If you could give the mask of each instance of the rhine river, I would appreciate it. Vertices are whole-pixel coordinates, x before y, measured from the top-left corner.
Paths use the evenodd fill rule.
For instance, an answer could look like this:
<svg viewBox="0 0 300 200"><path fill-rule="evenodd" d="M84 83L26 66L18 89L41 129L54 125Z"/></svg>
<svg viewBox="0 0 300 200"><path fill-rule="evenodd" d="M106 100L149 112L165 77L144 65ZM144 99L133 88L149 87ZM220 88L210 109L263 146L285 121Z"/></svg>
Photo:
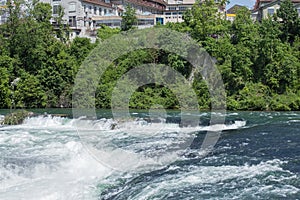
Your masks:
<svg viewBox="0 0 300 200"><path fill-rule="evenodd" d="M156 200L215 199L300 199L300 112L227 112L225 125L221 127L222 134L214 148L207 155L202 156L197 149L209 127L210 112L201 112L199 116L202 123L197 127L187 128L178 126L178 112L168 112L166 120L157 120L152 123L143 119L147 118L147 112L138 111L130 113L133 117L139 119L127 123L127 127L133 127L125 130L117 124L112 127L113 121L105 111L98 111L99 120L82 120L69 117L37 116L26 119L22 125L0 127L0 200L106 200L125 200L129 199L138 200ZM118 162L117 155L113 153L104 159L91 152L80 135L92 132L100 133L90 141L97 148L108 148L117 147L128 152L147 153L147 155L159 155L174 146L177 142L193 135L194 139L190 146L170 161L161 163L157 165L139 159L139 166L135 168L122 168L122 162L117 169L111 167L110 162ZM70 113L70 110L48 110L49 113ZM141 130L147 130L147 134L136 134L137 126ZM0 111L2 115L8 111ZM77 133L79 126L81 134ZM43 113L47 110L39 110Z"/></svg>

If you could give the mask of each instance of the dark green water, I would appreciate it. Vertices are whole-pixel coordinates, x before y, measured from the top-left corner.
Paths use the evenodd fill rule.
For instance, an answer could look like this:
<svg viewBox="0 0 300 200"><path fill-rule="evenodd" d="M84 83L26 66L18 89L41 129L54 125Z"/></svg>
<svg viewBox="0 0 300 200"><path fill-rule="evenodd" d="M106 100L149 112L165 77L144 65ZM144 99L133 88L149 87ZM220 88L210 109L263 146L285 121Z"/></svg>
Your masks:
<svg viewBox="0 0 300 200"><path fill-rule="evenodd" d="M112 131L107 128L113 122L109 120L82 121L59 117L37 117L28 119L20 126L0 127L0 199L138 199L253 199L300 199L300 112L231 112L226 115L226 125L219 140L211 152L205 157L201 156L198 149L202 142L208 126L210 113L200 113L201 124L192 131L195 137L189 148L170 162L154 166L144 163L135 169L112 169L106 161L89 150L82 140L81 133L93 133L97 130L97 137L92 137L91 144L100 149L111 143L120 148L141 153L146 152L151 155L171 147L183 138L187 137L186 133L173 124L179 122L178 112L169 112L167 122L157 134L143 136L135 133L137 124L131 124L132 129L125 130L121 128ZM58 109L56 110L34 110L40 113L71 114L71 110ZM148 113L137 111L132 111L132 116L146 118ZM102 110L97 112L98 118L111 116L109 111ZM142 128L149 131L149 125L143 123ZM110 162L115 160L114 154L110 154Z"/></svg>

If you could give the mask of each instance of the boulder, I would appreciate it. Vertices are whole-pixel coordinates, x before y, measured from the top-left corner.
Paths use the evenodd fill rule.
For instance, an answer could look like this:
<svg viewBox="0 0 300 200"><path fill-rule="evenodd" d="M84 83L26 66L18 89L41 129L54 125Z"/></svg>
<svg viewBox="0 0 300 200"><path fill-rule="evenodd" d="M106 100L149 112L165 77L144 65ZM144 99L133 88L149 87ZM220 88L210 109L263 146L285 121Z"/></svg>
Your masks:
<svg viewBox="0 0 300 200"><path fill-rule="evenodd" d="M15 125L22 124L25 118L32 116L33 116L33 113L25 110L18 110L16 111L6 115L4 118L4 121L3 119L2 124L7 125Z"/></svg>

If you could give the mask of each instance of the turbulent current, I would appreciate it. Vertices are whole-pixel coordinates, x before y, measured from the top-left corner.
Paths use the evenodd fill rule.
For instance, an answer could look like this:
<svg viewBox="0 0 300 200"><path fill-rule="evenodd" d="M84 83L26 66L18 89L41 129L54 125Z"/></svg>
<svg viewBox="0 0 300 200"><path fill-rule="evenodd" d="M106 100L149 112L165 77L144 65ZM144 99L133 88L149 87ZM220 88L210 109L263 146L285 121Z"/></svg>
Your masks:
<svg viewBox="0 0 300 200"><path fill-rule="evenodd" d="M130 114L137 119L127 122L120 123L108 118L100 118L96 120L84 120L46 115L28 118L21 125L0 127L0 200L69 200L132 199L136 200L155 199L196 199L300 199L300 112L247 112L227 113L225 124L215 127L209 125L210 113L201 113L199 117L201 123L194 127L179 127L179 116L175 113L168 114L166 120L146 121L147 113L138 112ZM154 155L158 157L187 138L192 136L193 140L189 146L183 149L172 161L166 162L161 161L156 165L139 159L140 164L135 168L117 169L108 165L110 161L118 161L115 154L109 155L109 162L90 151L86 144L90 142L96 149L115 148L137 153L150 157ZM204 156L199 152L199 148L207 131L216 128L223 132L211 152ZM96 136L84 141L82 135L97 132Z"/></svg>

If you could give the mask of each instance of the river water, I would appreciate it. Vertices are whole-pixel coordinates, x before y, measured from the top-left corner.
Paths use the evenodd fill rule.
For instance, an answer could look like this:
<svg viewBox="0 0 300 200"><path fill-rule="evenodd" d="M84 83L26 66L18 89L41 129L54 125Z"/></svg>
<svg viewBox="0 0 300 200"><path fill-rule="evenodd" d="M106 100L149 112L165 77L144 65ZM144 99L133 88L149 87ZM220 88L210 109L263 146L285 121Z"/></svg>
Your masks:
<svg viewBox="0 0 300 200"><path fill-rule="evenodd" d="M152 137L148 135L146 139L138 134L130 135L130 130L124 131L117 127L110 131L112 120L102 119L91 121L43 115L26 119L22 125L0 127L0 200L55 200L130 199L142 200L147 199L265 199L300 199L300 112L231 112L226 114L226 122L220 138L212 151L204 157L199 154L196 148L200 143L209 127L209 112L198 115L203 123L196 127L186 129L178 127L178 113L172 112L163 126L168 128L157 131L154 127L162 126L162 122L150 123L140 119L138 126L150 130L154 128L157 133ZM169 147L169 143L174 143L187 135L194 135L195 139L189 148L183 153L170 162L150 167L146 163L134 169L114 169L106 161L96 156L88 149L78 133L78 126L82 132L96 130L104 134L93 139L93 143L104 144L99 141L109 142L107 136L111 137L117 147L138 152L146 151L150 154ZM133 117L147 117L147 113L139 112L132 112ZM101 117L109 118L104 111L99 111ZM137 126L136 121L132 121L132 127ZM115 160L112 153L111 160Z"/></svg>

